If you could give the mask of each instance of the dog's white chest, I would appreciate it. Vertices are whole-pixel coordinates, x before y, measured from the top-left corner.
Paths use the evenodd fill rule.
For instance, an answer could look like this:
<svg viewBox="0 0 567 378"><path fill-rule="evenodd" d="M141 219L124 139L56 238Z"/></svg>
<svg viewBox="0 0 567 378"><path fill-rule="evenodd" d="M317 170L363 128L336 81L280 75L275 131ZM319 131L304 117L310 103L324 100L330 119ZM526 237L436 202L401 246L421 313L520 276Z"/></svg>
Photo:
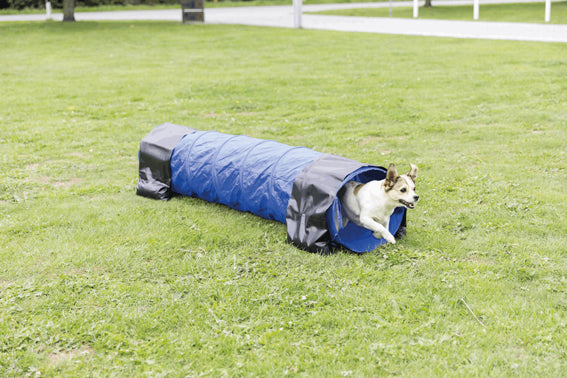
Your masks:
<svg viewBox="0 0 567 378"><path fill-rule="evenodd" d="M389 218L393 209L389 209L388 202L380 181L372 181L362 186L356 182L348 182L346 193L343 198L343 204L349 218L356 223L360 225L360 218L361 216L370 218L383 225L388 224Z"/></svg>
<svg viewBox="0 0 567 378"><path fill-rule="evenodd" d="M393 211L386 207L384 201L379 194L371 193L370 198L360 198L359 200L361 203L359 216L367 216L371 218L377 222L383 225L387 225L392 212Z"/></svg>

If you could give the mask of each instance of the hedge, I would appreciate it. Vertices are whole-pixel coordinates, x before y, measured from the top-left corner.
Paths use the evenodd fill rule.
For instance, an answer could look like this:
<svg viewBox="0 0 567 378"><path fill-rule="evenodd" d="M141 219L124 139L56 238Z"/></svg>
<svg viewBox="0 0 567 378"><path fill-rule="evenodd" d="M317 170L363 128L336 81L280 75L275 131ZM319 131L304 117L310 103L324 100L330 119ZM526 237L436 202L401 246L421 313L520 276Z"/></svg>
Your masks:
<svg viewBox="0 0 567 378"><path fill-rule="evenodd" d="M144 4L148 5L161 4L178 4L180 0L75 0L75 6L90 6L115 5L135 5ZM20 10L27 8L45 8L45 0L0 0L0 9L10 8ZM50 0L51 2L52 8L63 8L63 0Z"/></svg>

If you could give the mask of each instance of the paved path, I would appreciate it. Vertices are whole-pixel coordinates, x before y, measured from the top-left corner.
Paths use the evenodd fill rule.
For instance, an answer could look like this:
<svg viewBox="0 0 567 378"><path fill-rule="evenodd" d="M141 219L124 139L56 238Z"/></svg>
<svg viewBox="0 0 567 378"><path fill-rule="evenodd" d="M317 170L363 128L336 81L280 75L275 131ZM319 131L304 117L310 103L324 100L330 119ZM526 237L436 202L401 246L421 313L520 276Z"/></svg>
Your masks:
<svg viewBox="0 0 567 378"><path fill-rule="evenodd" d="M336 31L447 37L551 42L567 43L567 25L470 21L456 21L413 19L331 16L303 14L302 23L304 29L334 30ZM211 8L205 10L205 20L207 24L235 24L293 28L293 6L288 6L237 7L233 8ZM75 13L76 21L97 21L106 20L115 21L154 20L181 21L181 10L167 10L101 12ZM380 3L359 3L308 5L303 6L303 12L310 12L335 9L381 7L389 7L388 1ZM0 16L0 21L42 21L46 19L45 13L37 15ZM480 13L482 19L482 5L491 2L529 2L529 0L481 0ZM471 1L448 1L442 3L450 5L470 4ZM393 2L393 6L411 6L412 2ZM53 14L53 20L62 20L62 14ZM545 6L542 2L542 20Z"/></svg>

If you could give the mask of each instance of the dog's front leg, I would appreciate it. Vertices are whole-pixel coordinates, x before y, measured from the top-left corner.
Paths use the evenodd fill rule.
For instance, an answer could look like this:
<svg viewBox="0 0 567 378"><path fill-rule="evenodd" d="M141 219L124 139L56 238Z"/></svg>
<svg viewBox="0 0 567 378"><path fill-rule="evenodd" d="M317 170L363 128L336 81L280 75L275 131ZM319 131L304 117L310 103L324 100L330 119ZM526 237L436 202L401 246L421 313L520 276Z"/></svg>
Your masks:
<svg viewBox="0 0 567 378"><path fill-rule="evenodd" d="M384 238L388 242L394 244L396 243L394 236L389 232L388 228L381 224L375 221L372 217L368 216L361 215L359 219L362 226L372 231L374 236L379 239L380 238Z"/></svg>

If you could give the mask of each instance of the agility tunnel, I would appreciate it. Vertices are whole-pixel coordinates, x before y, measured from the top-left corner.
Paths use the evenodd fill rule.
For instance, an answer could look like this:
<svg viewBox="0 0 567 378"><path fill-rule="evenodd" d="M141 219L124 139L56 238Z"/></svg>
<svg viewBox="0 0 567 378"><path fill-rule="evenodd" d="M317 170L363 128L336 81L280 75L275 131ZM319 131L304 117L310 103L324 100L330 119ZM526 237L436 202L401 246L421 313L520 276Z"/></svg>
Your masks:
<svg viewBox="0 0 567 378"><path fill-rule="evenodd" d="M298 247L311 252L329 253L332 248L341 246L358 253L371 251L387 241L374 237L370 231L345 220L338 197L342 188L348 181L355 180L363 183L373 180L381 180L385 178L387 170L382 167L370 165L336 155L321 153L305 147L293 147L270 140L263 140L240 135L230 135L214 131L203 131L168 123L155 127L141 142L139 154L139 180L137 186L137 194L149 198L167 200L176 195L197 197L210 202L223 204L240 211L247 211L264 218L281 222L287 225L287 240ZM390 219L389 230L396 237L404 236L406 227L406 208L400 207L395 210Z"/></svg>

